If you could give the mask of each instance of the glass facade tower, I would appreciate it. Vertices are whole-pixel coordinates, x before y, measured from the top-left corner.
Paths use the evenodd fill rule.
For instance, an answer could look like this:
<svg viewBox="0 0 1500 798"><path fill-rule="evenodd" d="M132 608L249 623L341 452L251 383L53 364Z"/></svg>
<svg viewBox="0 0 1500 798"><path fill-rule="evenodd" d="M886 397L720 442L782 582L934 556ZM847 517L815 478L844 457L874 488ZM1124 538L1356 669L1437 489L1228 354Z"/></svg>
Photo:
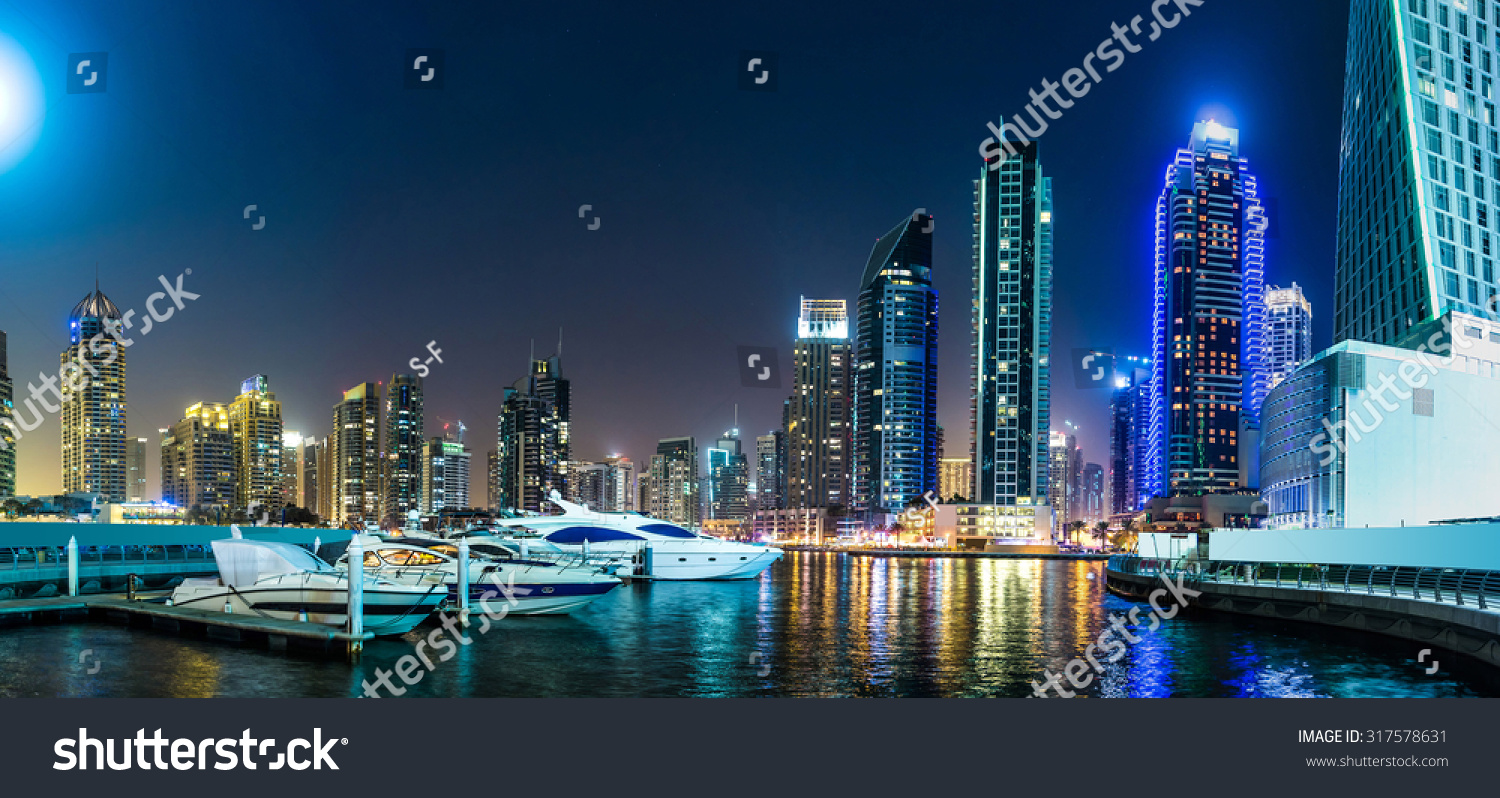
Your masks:
<svg viewBox="0 0 1500 798"><path fill-rule="evenodd" d="M853 377L853 510L866 514L901 512L907 503L937 489L936 375L938 318L937 292L932 283L932 216L914 212L876 242L861 280Z"/></svg>
<svg viewBox="0 0 1500 798"><path fill-rule="evenodd" d="M1347 49L1340 165L1334 339L1392 344L1414 326L1450 311L1495 317L1489 300L1497 294L1490 204L1500 192L1500 143L1494 92L1500 6L1486 0L1449 3L1436 0L1385 0L1352 3Z"/></svg>
<svg viewBox="0 0 1500 798"><path fill-rule="evenodd" d="M973 502L1013 506L1045 503L1049 494L1047 465L1050 423L1050 329L1052 294L1052 186L1038 162L1036 143L1027 143L1015 155L991 169L999 155L987 162L975 189L972 328L973 332L971 404L973 479Z"/></svg>

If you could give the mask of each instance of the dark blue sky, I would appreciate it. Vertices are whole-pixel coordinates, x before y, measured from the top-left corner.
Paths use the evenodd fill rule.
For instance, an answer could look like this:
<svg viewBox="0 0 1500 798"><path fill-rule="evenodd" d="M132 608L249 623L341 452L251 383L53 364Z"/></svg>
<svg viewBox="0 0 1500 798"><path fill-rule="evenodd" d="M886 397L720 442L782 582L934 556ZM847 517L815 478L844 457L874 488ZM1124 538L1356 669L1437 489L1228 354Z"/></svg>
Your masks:
<svg viewBox="0 0 1500 798"><path fill-rule="evenodd" d="M97 262L104 291L123 308L142 308L158 277L194 269L183 285L202 297L129 349L129 433L156 439L195 400L228 401L249 374L268 374L290 429L325 436L340 392L363 380L385 381L435 339L445 358L427 380L428 420L462 418L470 428L477 504L501 389L523 375L529 350L550 354L563 327L565 375L573 379L575 455L586 460L618 451L645 460L658 438L688 434L706 442L731 423L736 403L747 438L777 425L784 392L741 387L736 345L779 345L788 364L798 296L853 299L872 242L919 206L936 215L934 267L940 294L940 412L951 455L967 454L971 199L986 122L1023 111L1029 89L1063 74L1151 2L852 4L523 4L72 2L18 0L0 5L0 30L28 53L43 81L45 116L30 152L0 175L0 327L9 333L11 374L20 383L57 370L68 310L91 288ZM1197 119L1211 115L1242 128L1242 148L1279 214L1267 250L1267 282L1304 284L1314 305L1316 348L1330 344L1340 102L1347 5L1286 0L1209 0L1109 75L1040 137L1041 160L1054 181L1056 217L1055 417L1080 424L1087 460L1105 463L1106 392L1076 390L1066 361L1073 346L1148 353L1151 213L1167 162ZM58 490L56 418L20 443L20 493ZM777 92L741 92L735 82L741 50L773 50L780 60ZM107 93L66 94L68 53L109 52ZM442 91L403 89L404 52L422 46L446 51ZM251 203L268 223L254 232L241 213ZM602 222L593 232L577 212L586 203Z"/></svg>

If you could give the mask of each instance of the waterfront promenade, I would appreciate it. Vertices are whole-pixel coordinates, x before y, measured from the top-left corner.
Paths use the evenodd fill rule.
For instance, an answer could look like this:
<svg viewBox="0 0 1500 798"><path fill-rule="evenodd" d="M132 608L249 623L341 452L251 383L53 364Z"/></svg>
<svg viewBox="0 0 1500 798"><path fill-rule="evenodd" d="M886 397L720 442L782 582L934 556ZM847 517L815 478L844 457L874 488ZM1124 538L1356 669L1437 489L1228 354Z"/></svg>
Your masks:
<svg viewBox="0 0 1500 798"><path fill-rule="evenodd" d="M1362 631L1412 641L1424 647L1438 647L1500 667L1500 572L1476 569L1379 565L1284 563L1233 561L1181 562L1121 555L1110 558L1105 571L1108 590L1127 599L1143 600L1161 585L1162 577L1181 581L1199 594L1188 603L1203 610L1305 622Z"/></svg>

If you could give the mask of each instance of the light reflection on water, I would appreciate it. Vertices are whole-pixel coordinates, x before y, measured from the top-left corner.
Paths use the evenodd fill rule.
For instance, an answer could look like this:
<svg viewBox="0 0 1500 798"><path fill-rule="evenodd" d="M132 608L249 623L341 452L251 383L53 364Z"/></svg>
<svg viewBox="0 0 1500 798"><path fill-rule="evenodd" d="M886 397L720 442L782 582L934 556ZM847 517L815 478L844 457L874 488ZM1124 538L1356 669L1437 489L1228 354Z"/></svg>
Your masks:
<svg viewBox="0 0 1500 798"><path fill-rule="evenodd" d="M826 553L791 553L761 579L741 582L643 584L624 586L573 617L506 618L408 690L415 696L1025 696L1045 669L1058 674L1109 625L1109 616L1140 606L1106 594L1100 562L852 557ZM1477 664L1428 676L1415 660L1416 644L1288 623L1202 613L1165 622L1155 631L1135 630L1141 640L1081 693L1088 696L1465 696L1498 694L1493 674ZM275 652L99 623L0 627L0 696L353 696L377 668L390 669L432 625L401 639L374 641L358 665L301 654ZM100 673L86 673L97 659Z"/></svg>

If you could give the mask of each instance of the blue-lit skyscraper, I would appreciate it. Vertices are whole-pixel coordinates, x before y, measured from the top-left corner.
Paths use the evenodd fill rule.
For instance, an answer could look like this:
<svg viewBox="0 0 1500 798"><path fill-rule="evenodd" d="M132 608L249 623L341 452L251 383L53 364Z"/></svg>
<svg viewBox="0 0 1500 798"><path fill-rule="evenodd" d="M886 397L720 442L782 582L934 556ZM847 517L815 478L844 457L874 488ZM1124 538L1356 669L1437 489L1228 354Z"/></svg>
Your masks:
<svg viewBox="0 0 1500 798"><path fill-rule="evenodd" d="M1111 400L1111 432L1109 474L1110 514L1121 514L1141 509L1143 497L1141 490L1147 455L1146 435L1149 419L1150 393L1150 370L1141 367L1131 366L1127 368L1117 368L1114 390ZM1136 359L1128 357L1120 365L1127 365Z"/></svg>
<svg viewBox="0 0 1500 798"><path fill-rule="evenodd" d="M1498 49L1490 31L1500 28L1500 5L1482 0L1449 3L1436 0L1353 2L1348 35L1340 159L1334 340L1394 344L1412 327L1450 310L1494 318L1489 299L1497 294L1490 205L1500 191L1500 132L1497 127L1494 79Z"/></svg>
<svg viewBox="0 0 1500 798"><path fill-rule="evenodd" d="M916 212L876 241L863 274L859 298L853 382L853 509L859 513L900 512L908 502L937 487L936 371L938 319L937 293L932 282L932 216Z"/></svg>
<svg viewBox="0 0 1500 798"><path fill-rule="evenodd" d="M1044 176L1033 141L992 169L999 155L987 162L975 184L974 284L971 410L973 476L972 501L1010 506L1046 503L1049 494L1048 461L1050 421L1050 334L1052 279L1052 199L1050 178Z"/></svg>
<svg viewBox="0 0 1500 798"><path fill-rule="evenodd" d="M1195 124L1188 147L1179 150L1166 172L1165 185L1156 205L1155 280L1147 474L1141 497L1200 494L1242 489L1258 481L1259 411L1267 391L1263 287L1265 218L1256 181L1239 153L1239 132L1210 121Z"/></svg>

